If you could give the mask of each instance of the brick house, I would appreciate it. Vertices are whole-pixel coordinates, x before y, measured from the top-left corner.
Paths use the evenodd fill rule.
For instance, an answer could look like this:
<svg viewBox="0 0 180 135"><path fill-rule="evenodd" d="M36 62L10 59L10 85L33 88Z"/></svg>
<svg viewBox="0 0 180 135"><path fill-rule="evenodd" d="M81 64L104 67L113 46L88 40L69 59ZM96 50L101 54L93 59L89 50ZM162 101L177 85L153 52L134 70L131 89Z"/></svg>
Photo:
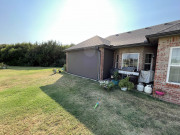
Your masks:
<svg viewBox="0 0 180 135"><path fill-rule="evenodd" d="M153 82L154 82L153 92L153 96L154 96L166 101L175 103L180 105L180 20L175 21L153 26L136 30L118 34L112 35L105 38L100 37L96 36L84 41L70 48L66 49L66 56L67 72L77 75L96 80L102 80L110 77L110 69L114 68L118 69L119 73L125 73L129 75L134 75L139 76L139 73L143 71L152 71L154 74ZM156 90L161 90L167 93L163 96L157 96L155 93ZM128 67L133 68L133 71L128 71L124 72L124 69Z"/></svg>

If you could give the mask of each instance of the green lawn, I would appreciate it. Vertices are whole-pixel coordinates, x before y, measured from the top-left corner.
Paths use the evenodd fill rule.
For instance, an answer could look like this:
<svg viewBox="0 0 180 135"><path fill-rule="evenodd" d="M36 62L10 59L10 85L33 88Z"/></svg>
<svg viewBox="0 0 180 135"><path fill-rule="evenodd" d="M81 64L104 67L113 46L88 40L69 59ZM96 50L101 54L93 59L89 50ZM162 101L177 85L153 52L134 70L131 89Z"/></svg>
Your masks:
<svg viewBox="0 0 180 135"><path fill-rule="evenodd" d="M52 68L18 67L11 67L10 69L0 70L0 134L68 134L95 134L104 135L108 134L111 135L124 134L124 135L154 134L173 135L180 134L180 106L160 101L144 94L134 91L123 92L118 89L114 89L112 92L108 92L100 88L97 82L69 75L65 73L52 75ZM100 105L95 109L93 108L97 101Z"/></svg>

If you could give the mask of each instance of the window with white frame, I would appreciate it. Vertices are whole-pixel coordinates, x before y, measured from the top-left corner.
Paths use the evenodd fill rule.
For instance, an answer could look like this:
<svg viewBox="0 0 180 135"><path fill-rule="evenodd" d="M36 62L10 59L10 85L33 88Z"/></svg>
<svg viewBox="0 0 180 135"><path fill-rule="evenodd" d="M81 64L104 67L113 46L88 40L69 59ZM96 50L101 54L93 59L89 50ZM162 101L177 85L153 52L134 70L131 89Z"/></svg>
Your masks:
<svg viewBox="0 0 180 135"><path fill-rule="evenodd" d="M125 67L135 67L136 70L138 70L139 57L139 53L125 53L123 54L122 55L122 68Z"/></svg>
<svg viewBox="0 0 180 135"><path fill-rule="evenodd" d="M115 68L118 68L119 59L119 55L116 55L116 56Z"/></svg>
<svg viewBox="0 0 180 135"><path fill-rule="evenodd" d="M179 83L180 85L180 47L176 47L174 48L175 47L171 48L169 62L168 71L167 82L174 83Z"/></svg>
<svg viewBox="0 0 180 135"><path fill-rule="evenodd" d="M152 70L152 66L153 58L153 54L149 54L151 53L145 55L145 59L144 70Z"/></svg>

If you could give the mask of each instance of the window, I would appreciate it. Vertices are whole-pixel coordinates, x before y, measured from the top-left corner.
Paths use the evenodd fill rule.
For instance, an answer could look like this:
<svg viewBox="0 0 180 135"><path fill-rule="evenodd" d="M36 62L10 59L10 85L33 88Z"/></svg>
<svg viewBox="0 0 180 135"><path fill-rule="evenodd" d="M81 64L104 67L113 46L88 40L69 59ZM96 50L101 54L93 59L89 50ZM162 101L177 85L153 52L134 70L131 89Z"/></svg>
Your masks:
<svg viewBox="0 0 180 135"><path fill-rule="evenodd" d="M153 54L146 54L145 57L145 61L144 70L152 70L152 64L153 58Z"/></svg>
<svg viewBox="0 0 180 135"><path fill-rule="evenodd" d="M119 55L116 55L116 56L115 68L118 68L119 59Z"/></svg>
<svg viewBox="0 0 180 135"><path fill-rule="evenodd" d="M125 53L123 54L122 55L122 68L125 67L135 67L136 70L138 70L139 55L138 53Z"/></svg>
<svg viewBox="0 0 180 135"><path fill-rule="evenodd" d="M176 48L178 47L174 48L171 48L169 62L168 71L167 82L176 83L178 83L179 85L180 81L180 48Z"/></svg>

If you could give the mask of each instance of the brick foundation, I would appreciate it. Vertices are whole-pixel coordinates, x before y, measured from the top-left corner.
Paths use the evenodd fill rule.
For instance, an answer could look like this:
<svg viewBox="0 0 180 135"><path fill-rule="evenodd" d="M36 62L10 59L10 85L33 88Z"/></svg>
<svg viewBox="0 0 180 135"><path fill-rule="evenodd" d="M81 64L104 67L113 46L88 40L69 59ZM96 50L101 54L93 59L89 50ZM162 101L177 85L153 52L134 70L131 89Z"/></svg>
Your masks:
<svg viewBox="0 0 180 135"><path fill-rule="evenodd" d="M154 83L153 96L159 98L163 100L177 104L180 104L180 85L171 84L166 82L167 75L168 69L169 58L170 52L170 48L173 47L180 46L180 36L172 36L170 37L160 38L158 44L157 56L156 63L155 75L154 79ZM155 90L161 90L165 91L166 94L163 96L158 96L155 94Z"/></svg>

